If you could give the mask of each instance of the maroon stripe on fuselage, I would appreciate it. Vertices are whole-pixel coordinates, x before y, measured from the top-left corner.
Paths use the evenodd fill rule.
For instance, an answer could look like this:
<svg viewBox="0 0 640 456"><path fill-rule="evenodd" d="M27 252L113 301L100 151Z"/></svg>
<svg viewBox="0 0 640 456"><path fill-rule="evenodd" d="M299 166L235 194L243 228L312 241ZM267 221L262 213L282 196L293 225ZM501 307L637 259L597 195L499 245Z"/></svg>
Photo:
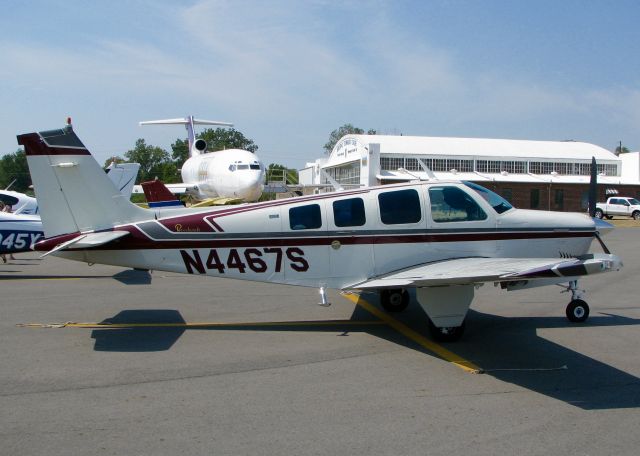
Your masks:
<svg viewBox="0 0 640 456"><path fill-rule="evenodd" d="M214 210L210 212L202 212L195 214L182 215L158 220L164 227L173 232L180 232L180 230L176 229L176 225L180 225L181 230L185 231L189 228L203 232L212 232L215 230L207 223L211 223L217 231L224 232L223 228L217 223L213 219L230 215L282 206L289 204L294 204L320 200L324 199L368 193L370 189L365 189L339 193L316 195L283 200L248 204L229 208Z"/></svg>
<svg viewBox="0 0 640 456"><path fill-rule="evenodd" d="M337 239L342 245L383 244L404 244L427 243L460 242L473 242L511 240L517 240L577 238L585 238L594 236L592 232L531 232L525 233L501 232L479 233L452 233L392 235L351 235L341 236L331 235L307 237L285 237L241 239L225 239L158 241L151 240L138 229L134 227L129 226L117 229L130 231L131 235L117 240L103 246L88 250L146 250L169 249L254 247L277 246L328 246ZM63 241L56 241L57 245Z"/></svg>

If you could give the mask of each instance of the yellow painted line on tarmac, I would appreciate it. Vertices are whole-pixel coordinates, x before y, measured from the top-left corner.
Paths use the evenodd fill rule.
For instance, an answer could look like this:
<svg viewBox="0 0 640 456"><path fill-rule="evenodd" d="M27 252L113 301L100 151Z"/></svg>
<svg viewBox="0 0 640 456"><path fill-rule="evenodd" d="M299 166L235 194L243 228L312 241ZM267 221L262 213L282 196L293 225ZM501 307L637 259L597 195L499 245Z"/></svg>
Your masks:
<svg viewBox="0 0 640 456"><path fill-rule="evenodd" d="M453 364L467 372L476 374L484 371L480 367L428 339L399 321L391 317L368 302L358 294L354 293L342 293L342 295L402 334L443 359Z"/></svg>
<svg viewBox="0 0 640 456"><path fill-rule="evenodd" d="M386 325L386 323L378 320L366 321L336 320L327 320L323 321L293 321L271 322L209 322L177 323L104 323L88 322L42 323L35 323L17 324L18 327L35 328L72 328L95 329L119 329L142 328L219 328L255 327L257 328L264 327L299 327L310 326L314 327L335 326L363 326Z"/></svg>

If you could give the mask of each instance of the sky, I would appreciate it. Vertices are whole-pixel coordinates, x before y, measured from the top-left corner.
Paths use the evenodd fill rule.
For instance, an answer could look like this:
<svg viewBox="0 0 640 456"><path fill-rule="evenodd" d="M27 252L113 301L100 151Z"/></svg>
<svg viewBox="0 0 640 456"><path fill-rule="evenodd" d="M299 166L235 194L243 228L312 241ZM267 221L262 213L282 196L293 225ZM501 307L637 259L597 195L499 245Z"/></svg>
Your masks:
<svg viewBox="0 0 640 456"><path fill-rule="evenodd" d="M183 126L138 126L139 121L188 116L229 122L258 145L261 161L299 168L321 156L331 131L346 123L385 134L585 141L612 150L620 143L634 152L640 148L640 3L634 0L520 0L326 1L159 0L63 1L3 0L0 30L0 155L16 151L16 134L62 127L70 115L77 134L101 164L111 155L123 155L140 138L170 151L171 142L187 136Z"/></svg>

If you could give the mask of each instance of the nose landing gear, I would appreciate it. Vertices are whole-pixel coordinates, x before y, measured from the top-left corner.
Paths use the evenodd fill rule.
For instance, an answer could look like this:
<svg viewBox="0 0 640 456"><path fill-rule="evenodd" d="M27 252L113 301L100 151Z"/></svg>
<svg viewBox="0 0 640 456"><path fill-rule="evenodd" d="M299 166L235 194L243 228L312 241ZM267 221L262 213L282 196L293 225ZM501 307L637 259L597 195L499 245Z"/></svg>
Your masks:
<svg viewBox="0 0 640 456"><path fill-rule="evenodd" d="M575 280L570 282L566 289L572 293L572 298L566 309L566 316L569 321L573 323L580 323L584 322L588 319L590 310L588 305L585 301L581 299L582 295L582 290L577 289L578 281Z"/></svg>

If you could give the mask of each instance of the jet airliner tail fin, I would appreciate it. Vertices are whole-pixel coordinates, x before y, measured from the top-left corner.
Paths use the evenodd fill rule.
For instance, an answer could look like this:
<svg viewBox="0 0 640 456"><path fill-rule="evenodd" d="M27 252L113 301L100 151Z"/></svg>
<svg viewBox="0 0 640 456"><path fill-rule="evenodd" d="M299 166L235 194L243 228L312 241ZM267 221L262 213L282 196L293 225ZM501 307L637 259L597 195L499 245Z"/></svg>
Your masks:
<svg viewBox="0 0 640 456"><path fill-rule="evenodd" d="M24 147L40 210L44 231L47 238L64 234L80 232L106 230L120 224L128 223L149 218L146 210L133 204L119 191L74 132L70 125L62 129L24 134L17 136L18 143Z"/></svg>

